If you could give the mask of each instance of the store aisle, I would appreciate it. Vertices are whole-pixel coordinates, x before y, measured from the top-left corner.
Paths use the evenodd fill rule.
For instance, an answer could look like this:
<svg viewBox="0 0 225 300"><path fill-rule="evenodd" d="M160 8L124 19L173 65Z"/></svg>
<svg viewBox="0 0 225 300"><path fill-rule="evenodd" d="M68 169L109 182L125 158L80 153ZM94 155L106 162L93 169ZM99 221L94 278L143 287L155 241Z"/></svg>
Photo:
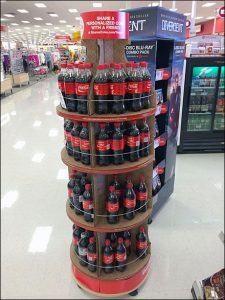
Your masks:
<svg viewBox="0 0 225 300"><path fill-rule="evenodd" d="M63 120L56 115L54 107L58 104L55 79L47 79L1 101L2 109L1 123L2 135L2 201L1 205L2 219L2 299L84 299L95 298L77 288L71 276L70 267L69 247L71 242L72 225L65 213L67 170L61 161L60 154L63 144ZM222 268L224 264L223 247L218 235L224 227L223 222L223 154L197 154L195 155L178 155L177 160L175 191L170 200L162 209L149 228L149 233L152 244L152 259L150 276L145 284L140 290L138 298L153 299L191 299L191 285L195 279L201 279Z"/></svg>

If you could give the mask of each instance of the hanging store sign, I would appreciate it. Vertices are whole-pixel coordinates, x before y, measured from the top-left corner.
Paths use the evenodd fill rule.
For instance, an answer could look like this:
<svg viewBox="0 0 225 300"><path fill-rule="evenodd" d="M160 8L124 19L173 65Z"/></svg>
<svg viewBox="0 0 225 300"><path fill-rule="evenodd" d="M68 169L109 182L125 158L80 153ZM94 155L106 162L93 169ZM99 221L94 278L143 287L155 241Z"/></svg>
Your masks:
<svg viewBox="0 0 225 300"><path fill-rule="evenodd" d="M57 35L56 37L55 35L55 40L70 41L71 41L71 39L69 35Z"/></svg>
<svg viewBox="0 0 225 300"><path fill-rule="evenodd" d="M92 12L86 12L80 14L81 18L81 27L82 39L129 39L129 14L125 12L105 11L94 11Z"/></svg>
<svg viewBox="0 0 225 300"><path fill-rule="evenodd" d="M1 25L1 30L0 31L3 32L8 32L8 26L6 25Z"/></svg>

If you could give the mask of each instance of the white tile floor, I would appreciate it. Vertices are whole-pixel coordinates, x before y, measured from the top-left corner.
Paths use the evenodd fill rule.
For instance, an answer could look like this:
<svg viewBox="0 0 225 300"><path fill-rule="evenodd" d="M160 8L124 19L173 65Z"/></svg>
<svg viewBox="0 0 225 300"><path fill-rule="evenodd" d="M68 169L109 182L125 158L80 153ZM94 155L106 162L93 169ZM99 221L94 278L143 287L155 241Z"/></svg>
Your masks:
<svg viewBox="0 0 225 300"><path fill-rule="evenodd" d="M71 224L65 213L66 187L67 180L63 176L68 173L60 158L60 151L63 145L63 120L55 114L55 108L57 104L56 84L55 80L48 79L7 98L1 101L2 109L1 125L2 133L2 222L2 270L1 290L3 299L88 299L93 297L77 288L73 281L70 271L69 247L71 240ZM176 182L175 191L170 200L163 208L149 228L149 232L152 243L152 256L150 276L145 284L140 290L138 299L191 299L190 289L194 280L204 278L224 266L223 245L217 235L224 229L223 213L224 209L223 196L223 154L199 154L197 155L177 155ZM37 246L43 252L34 252Z"/></svg>

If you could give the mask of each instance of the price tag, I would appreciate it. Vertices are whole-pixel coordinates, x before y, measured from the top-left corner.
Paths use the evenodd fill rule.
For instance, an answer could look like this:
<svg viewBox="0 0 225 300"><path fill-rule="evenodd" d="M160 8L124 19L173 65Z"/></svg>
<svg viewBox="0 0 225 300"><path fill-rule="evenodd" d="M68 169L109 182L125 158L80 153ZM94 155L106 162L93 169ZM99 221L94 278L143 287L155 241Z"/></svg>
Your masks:
<svg viewBox="0 0 225 300"><path fill-rule="evenodd" d="M154 170L153 168L153 179L157 174L157 166Z"/></svg>
<svg viewBox="0 0 225 300"><path fill-rule="evenodd" d="M161 110L161 105L158 105L156 109L156 113L155 114L156 116L160 114Z"/></svg>
<svg viewBox="0 0 225 300"><path fill-rule="evenodd" d="M58 95L60 102L61 106L65 109L67 109L63 96L61 91L58 89Z"/></svg>
<svg viewBox="0 0 225 300"><path fill-rule="evenodd" d="M159 145L159 138L158 138L154 140L154 149L156 149Z"/></svg>
<svg viewBox="0 0 225 300"><path fill-rule="evenodd" d="M79 202L83 202L83 196L81 194L79 197Z"/></svg>

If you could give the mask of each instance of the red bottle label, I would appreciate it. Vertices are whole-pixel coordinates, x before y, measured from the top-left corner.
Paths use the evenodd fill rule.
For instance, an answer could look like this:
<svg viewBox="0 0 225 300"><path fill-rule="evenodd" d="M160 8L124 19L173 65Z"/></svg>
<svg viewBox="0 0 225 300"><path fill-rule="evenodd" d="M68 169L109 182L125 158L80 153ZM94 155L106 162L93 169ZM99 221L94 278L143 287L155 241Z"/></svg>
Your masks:
<svg viewBox="0 0 225 300"><path fill-rule="evenodd" d="M115 257L115 258L117 262L125 262L127 258L126 252L124 253L120 253L116 252Z"/></svg>
<svg viewBox="0 0 225 300"><path fill-rule="evenodd" d="M145 80L147 81L143 81L142 90L143 93L146 93L144 92L149 93L150 92L152 88L152 84L150 80Z"/></svg>
<svg viewBox="0 0 225 300"><path fill-rule="evenodd" d="M84 198L82 203L83 205L83 209L86 210L91 210L93 207L93 201L91 200L84 200Z"/></svg>
<svg viewBox="0 0 225 300"><path fill-rule="evenodd" d="M111 148L113 151L124 150L124 139L120 139L122 140L112 140L112 143Z"/></svg>
<svg viewBox="0 0 225 300"><path fill-rule="evenodd" d="M114 96L121 95L125 95L126 91L126 84L124 83L110 83L110 89L111 95L116 95Z"/></svg>
<svg viewBox="0 0 225 300"><path fill-rule="evenodd" d="M89 140L80 139L80 149L83 150L90 150L90 144Z"/></svg>
<svg viewBox="0 0 225 300"><path fill-rule="evenodd" d="M71 141L71 132L67 132L66 129L64 132L66 141Z"/></svg>
<svg viewBox="0 0 225 300"><path fill-rule="evenodd" d="M136 136L128 136L127 139L127 145L132 148L137 147L141 146L140 145L140 135Z"/></svg>
<svg viewBox="0 0 225 300"><path fill-rule="evenodd" d="M90 262L95 262L96 261L97 257L96 253L93 253L87 252L87 260Z"/></svg>
<svg viewBox="0 0 225 300"><path fill-rule="evenodd" d="M88 83L77 83L76 86L76 94L80 96L84 95L88 95L90 84Z"/></svg>
<svg viewBox="0 0 225 300"><path fill-rule="evenodd" d="M79 242L79 238L78 237L74 237L73 240L73 245L78 245Z"/></svg>
<svg viewBox="0 0 225 300"><path fill-rule="evenodd" d="M69 188L68 189L68 198L74 197L73 196L73 189Z"/></svg>
<svg viewBox="0 0 225 300"><path fill-rule="evenodd" d="M127 92L130 94L135 94L142 93L142 82L128 82L127 85Z"/></svg>
<svg viewBox="0 0 225 300"><path fill-rule="evenodd" d="M123 202L123 206L126 208L135 208L136 204L136 199L130 199L124 198Z"/></svg>
<svg viewBox="0 0 225 300"><path fill-rule="evenodd" d="M114 255L113 254L109 255L111 256L103 255L103 262L105 265L110 264L112 264L114 260Z"/></svg>
<svg viewBox="0 0 225 300"><path fill-rule="evenodd" d="M143 242L137 241L136 244L136 248L142 250L147 248L147 240Z"/></svg>
<svg viewBox="0 0 225 300"><path fill-rule="evenodd" d="M124 242L125 247L127 248L131 246L131 240L129 239L125 239Z"/></svg>
<svg viewBox="0 0 225 300"><path fill-rule="evenodd" d="M99 151L106 151L110 149L110 145L109 140L96 140L96 149Z"/></svg>
<svg viewBox="0 0 225 300"><path fill-rule="evenodd" d="M110 92L109 85L108 83L94 83L94 95L101 96L109 95Z"/></svg>
<svg viewBox="0 0 225 300"><path fill-rule="evenodd" d="M147 192L137 192L136 197L137 195L137 200L140 201L147 201L147 194L148 196Z"/></svg>
<svg viewBox="0 0 225 300"><path fill-rule="evenodd" d="M71 142L73 147L79 147L80 145L80 138L76 136L72 136L71 134Z"/></svg>
<svg viewBox="0 0 225 300"><path fill-rule="evenodd" d="M106 211L110 213L115 213L119 211L119 203L117 202L118 203L113 203L107 202L106 205Z"/></svg>
<svg viewBox="0 0 225 300"><path fill-rule="evenodd" d="M75 87L73 82L65 82L65 94L67 94L71 95L75 94Z"/></svg>
<svg viewBox="0 0 225 300"><path fill-rule="evenodd" d="M145 132L147 133L140 133L140 142L143 143L150 143L150 132Z"/></svg>

